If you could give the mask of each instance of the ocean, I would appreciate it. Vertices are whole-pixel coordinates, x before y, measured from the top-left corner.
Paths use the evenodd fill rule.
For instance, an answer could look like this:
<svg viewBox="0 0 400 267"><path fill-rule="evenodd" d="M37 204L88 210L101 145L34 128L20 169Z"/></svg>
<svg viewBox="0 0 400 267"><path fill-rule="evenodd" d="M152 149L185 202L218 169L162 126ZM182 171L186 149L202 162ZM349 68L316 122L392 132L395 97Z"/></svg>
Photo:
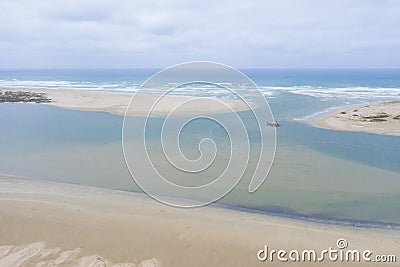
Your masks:
<svg viewBox="0 0 400 267"><path fill-rule="evenodd" d="M400 69L322 69L243 69L242 71L255 82L270 105L275 119L283 125L277 129L277 144L276 157L267 180L256 192L250 194L247 190L249 180L246 176L232 192L214 204L230 208L324 222L379 227L400 228L400 137L362 133L335 131L313 127L307 123L312 117L332 109L352 105L400 99ZM121 135L123 117L103 112L89 112L63 109L50 106L31 104L4 104L0 105L0 175L9 175L129 191L140 191L130 176L122 154ZM91 90L132 93L137 91L140 85L159 70L153 69L130 69L126 70L0 70L0 88L31 88ZM195 157L198 152L197 145L200 138L209 137L217 140L219 150L217 167L202 173L202 181L209 181L214 172L218 172L226 161L229 148L224 131L200 121L197 126L189 127L182 139L182 151ZM225 90L188 88L175 94L210 96L221 98L232 98ZM162 161L157 136L150 136L152 153ZM152 118L149 123L157 129L162 126L163 118ZM163 172L169 173L168 165L159 163ZM257 144L257 138L252 139L250 134L251 144ZM171 178L183 181L182 177L175 176ZM246 111L239 115L246 118Z"/></svg>

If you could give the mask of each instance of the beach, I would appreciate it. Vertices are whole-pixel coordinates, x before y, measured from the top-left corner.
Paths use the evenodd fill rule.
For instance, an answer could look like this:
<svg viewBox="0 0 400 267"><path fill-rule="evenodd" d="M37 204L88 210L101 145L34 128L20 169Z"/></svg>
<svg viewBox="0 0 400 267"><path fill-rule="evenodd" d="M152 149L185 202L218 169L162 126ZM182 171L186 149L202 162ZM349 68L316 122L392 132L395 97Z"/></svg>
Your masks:
<svg viewBox="0 0 400 267"><path fill-rule="evenodd" d="M153 102L156 104L151 111L151 115L167 115L172 109L181 105L183 106L175 111L179 114L202 114L206 109L208 113L217 113L226 112L226 107L222 105L215 105L216 101L202 101L202 105L191 104L191 101L199 99L195 97L170 95L162 96L161 99L159 94L136 94L134 104L127 109L133 95L130 93L124 93L97 91L62 89L26 89L16 88L10 89L0 88L0 93L7 94L16 94L13 99L4 97L3 102L39 103L63 108L76 110L106 112L118 115L124 115L127 110L127 115L134 116L146 116L152 107ZM242 101L226 100L218 100L229 108L236 111L249 109ZM23 97L18 100L18 93L24 93Z"/></svg>
<svg viewBox="0 0 400 267"><path fill-rule="evenodd" d="M400 136L400 101L392 101L390 102L385 102L362 105L357 105L329 112L317 117L312 122L317 126L329 129L345 131L365 132L388 135Z"/></svg>
<svg viewBox="0 0 400 267"><path fill-rule="evenodd" d="M301 250L309 249L322 250L331 247L337 249L336 241L341 238L346 239L349 249L370 250L375 254L396 254L400 249L400 235L397 230L362 228L321 224L252 213L228 210L211 206L194 209L180 209L163 205L147 197L146 195L19 178L0 177L0 214L2 226L0 230L0 266L52 266L56 264L63 266L259 266L281 266L292 265L287 262L279 262L276 258L273 262L257 260L257 253L267 245L270 249ZM314 263L319 266L338 266L326 258L324 262ZM309 266L310 262L303 262L301 266ZM366 266L363 261L359 266ZM370 262L369 266L377 266ZM292 263L298 267L298 262ZM345 265L345 261L338 264Z"/></svg>

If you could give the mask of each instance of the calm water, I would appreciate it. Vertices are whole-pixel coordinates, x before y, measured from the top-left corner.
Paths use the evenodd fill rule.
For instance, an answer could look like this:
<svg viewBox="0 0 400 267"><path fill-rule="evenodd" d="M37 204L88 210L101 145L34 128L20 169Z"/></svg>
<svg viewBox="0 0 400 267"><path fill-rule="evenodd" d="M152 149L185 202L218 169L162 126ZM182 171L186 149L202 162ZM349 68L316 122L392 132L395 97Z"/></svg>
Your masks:
<svg viewBox="0 0 400 267"><path fill-rule="evenodd" d="M276 159L266 183L254 194L248 194L247 189L249 178L248 174L234 191L217 203L233 207L310 219L346 223L358 223L392 227L400 224L400 138L371 134L334 131L312 127L300 121L316 113L332 108L358 103L392 100L400 98L400 70L244 70L258 85L269 102L275 117L284 125L277 132L278 142ZM76 111L31 104L0 104L0 174L13 175L131 191L139 190L130 177L124 162L121 146L122 117L106 113ZM39 71L0 71L0 87L67 88L130 92L134 92L140 83L153 74L156 70L43 70ZM182 139L182 150L195 156L197 152L197 143L201 138L212 137L219 145L220 155L217 166L223 166L228 148L223 131L200 121L196 126L188 128ZM154 128L162 126L163 118L152 118L151 123ZM229 97L225 92L216 90L208 93L218 97ZM157 155L157 136L149 136L153 143L152 151ZM202 178L206 181L218 167L203 174ZM257 145L257 134L250 138L252 145ZM196 95L199 91L193 90L180 93ZM160 165L168 173L168 165ZM249 115L242 111L242 118Z"/></svg>

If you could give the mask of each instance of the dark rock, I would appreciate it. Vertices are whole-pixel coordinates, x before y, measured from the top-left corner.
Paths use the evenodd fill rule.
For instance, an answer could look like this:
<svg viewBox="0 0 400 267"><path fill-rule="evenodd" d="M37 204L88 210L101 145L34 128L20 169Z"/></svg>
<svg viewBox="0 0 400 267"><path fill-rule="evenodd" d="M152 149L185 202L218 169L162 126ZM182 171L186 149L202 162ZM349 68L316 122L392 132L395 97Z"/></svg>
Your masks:
<svg viewBox="0 0 400 267"><path fill-rule="evenodd" d="M51 98L50 100L45 93L38 93L26 91L18 91L4 90L0 90L0 103L47 103L51 102Z"/></svg>

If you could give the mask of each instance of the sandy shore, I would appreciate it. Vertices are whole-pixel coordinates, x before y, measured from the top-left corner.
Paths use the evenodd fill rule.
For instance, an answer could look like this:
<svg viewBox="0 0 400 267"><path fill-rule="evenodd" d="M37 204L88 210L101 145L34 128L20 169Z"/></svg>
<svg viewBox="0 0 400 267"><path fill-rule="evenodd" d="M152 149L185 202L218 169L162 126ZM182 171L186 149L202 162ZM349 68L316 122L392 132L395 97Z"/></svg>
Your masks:
<svg viewBox="0 0 400 267"><path fill-rule="evenodd" d="M400 136L400 101L391 101L393 102L388 102L365 105L359 106L355 106L331 112L320 116L314 119L313 123L317 126L330 129L347 131L366 132L389 135Z"/></svg>
<svg viewBox="0 0 400 267"><path fill-rule="evenodd" d="M308 249L321 250L330 248L337 249L336 243L339 238L345 238L348 243L348 249L371 250L376 254L391 254L400 257L400 232L393 230L358 228L320 224L209 207L194 209L177 209L160 204L141 194L137 194L17 178L4 178L0 179L0 266L95 266L282 266L293 265L287 262L262 262L257 259L257 252L266 245L271 249L301 250ZM326 261L315 264L319 266L340 266L344 264ZM358 266L366 266L365 261ZM310 266L307 261L303 266ZM372 263L368 266L376 266Z"/></svg>
<svg viewBox="0 0 400 267"><path fill-rule="evenodd" d="M95 91L52 89L0 89L0 92L19 92L43 94L50 102L44 101L39 104L51 105L63 108L69 109L89 111L100 111L120 115L124 115L133 94ZM177 96L164 96L157 104L152 112L152 115L166 115L174 108L186 102L182 108L177 110L178 113L187 114L201 114L207 111L207 113L218 113L225 112L227 110L213 101L202 101L200 105L190 101L199 99L199 97ZM136 116L147 115L149 109L157 100L160 95L152 94L136 94L134 104L129 109L129 115ZM243 102L231 100L219 99L223 103L234 110L244 110L248 108Z"/></svg>

